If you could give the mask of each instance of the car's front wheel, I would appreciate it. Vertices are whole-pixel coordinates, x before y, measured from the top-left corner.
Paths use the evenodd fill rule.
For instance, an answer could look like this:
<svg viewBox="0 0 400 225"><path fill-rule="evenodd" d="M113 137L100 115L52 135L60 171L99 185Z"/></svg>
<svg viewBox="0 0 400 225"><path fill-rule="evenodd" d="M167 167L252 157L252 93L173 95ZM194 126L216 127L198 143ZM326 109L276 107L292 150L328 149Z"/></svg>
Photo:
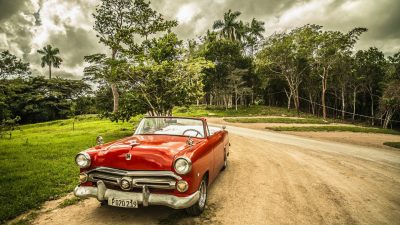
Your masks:
<svg viewBox="0 0 400 225"><path fill-rule="evenodd" d="M201 182L200 185L199 189L200 195L199 200L192 206L186 209L186 211L189 215L193 216L197 216L201 214L204 211L206 203L207 197L207 177L205 176Z"/></svg>

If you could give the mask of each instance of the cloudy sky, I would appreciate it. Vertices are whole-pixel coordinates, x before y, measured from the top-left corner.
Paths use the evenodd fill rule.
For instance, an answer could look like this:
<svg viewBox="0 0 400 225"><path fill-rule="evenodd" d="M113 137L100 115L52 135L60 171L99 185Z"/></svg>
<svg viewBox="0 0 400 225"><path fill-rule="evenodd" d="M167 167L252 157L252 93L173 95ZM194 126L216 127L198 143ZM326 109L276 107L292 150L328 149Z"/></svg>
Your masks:
<svg viewBox="0 0 400 225"><path fill-rule="evenodd" d="M264 21L267 35L277 32L285 31L295 27L310 23L322 25L325 29L338 30L346 32L355 27L366 27L370 30L363 35L356 47L360 49L365 49L371 46L379 47L386 55L391 55L400 50L400 0L260 0L153 0L151 5L169 19L178 19L179 25L174 30L181 39L192 38L204 34L206 30L210 28L215 20L222 18L223 13L229 9L242 11L241 20L248 21L254 18ZM75 79L81 77L84 65L83 56L99 52L107 51L105 47L98 43L95 33L92 28L94 22L91 16L99 0L0 0L0 50L9 50L14 54L31 63L31 67L36 75L41 74L46 75L47 69L40 68L40 58L35 51L48 43L59 48L64 62L60 69L56 69L56 75Z"/></svg>

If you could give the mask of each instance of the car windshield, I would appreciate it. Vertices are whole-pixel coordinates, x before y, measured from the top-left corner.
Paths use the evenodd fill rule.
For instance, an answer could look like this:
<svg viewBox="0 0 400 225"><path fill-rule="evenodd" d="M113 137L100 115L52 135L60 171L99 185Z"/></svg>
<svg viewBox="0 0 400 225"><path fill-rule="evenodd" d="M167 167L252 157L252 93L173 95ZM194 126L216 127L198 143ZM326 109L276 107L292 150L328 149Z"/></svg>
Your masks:
<svg viewBox="0 0 400 225"><path fill-rule="evenodd" d="M154 134L173 135L188 136L193 137L204 138L204 129L202 120L198 119L181 118L167 117L151 117L147 118L143 118L135 132L135 134Z"/></svg>

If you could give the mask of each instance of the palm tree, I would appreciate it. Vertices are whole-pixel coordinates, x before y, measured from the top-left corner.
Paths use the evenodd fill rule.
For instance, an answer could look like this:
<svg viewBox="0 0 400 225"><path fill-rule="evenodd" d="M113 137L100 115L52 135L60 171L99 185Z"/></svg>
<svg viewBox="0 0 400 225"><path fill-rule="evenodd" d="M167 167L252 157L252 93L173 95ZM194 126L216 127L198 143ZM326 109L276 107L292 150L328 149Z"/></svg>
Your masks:
<svg viewBox="0 0 400 225"><path fill-rule="evenodd" d="M258 21L254 17L249 25L247 25L248 29L248 32L246 37L248 45L250 46L251 54L252 55L254 54L254 50L258 42L263 39L263 32L265 31L264 24L266 24L262 21Z"/></svg>
<svg viewBox="0 0 400 225"><path fill-rule="evenodd" d="M213 25L213 29L218 30L221 36L231 40L237 40L240 36L239 29L240 31L240 22L237 21L237 19L241 14L242 13L238 11L232 12L231 8L230 10L229 8L228 12L224 13L224 19L215 21Z"/></svg>
<svg viewBox="0 0 400 225"><path fill-rule="evenodd" d="M48 46L43 47L43 49L37 50L38 53L44 56L41 57L41 67L45 67L47 65L49 68L49 79L51 79L51 67L59 68L63 60L58 56L56 55L60 52L58 48L54 48L50 45L46 45Z"/></svg>
<svg viewBox="0 0 400 225"><path fill-rule="evenodd" d="M254 18L253 18L250 24L250 28L249 31L251 35L255 37L262 38L263 36L263 34L261 34L265 31L264 24L266 24L262 21L259 21Z"/></svg>

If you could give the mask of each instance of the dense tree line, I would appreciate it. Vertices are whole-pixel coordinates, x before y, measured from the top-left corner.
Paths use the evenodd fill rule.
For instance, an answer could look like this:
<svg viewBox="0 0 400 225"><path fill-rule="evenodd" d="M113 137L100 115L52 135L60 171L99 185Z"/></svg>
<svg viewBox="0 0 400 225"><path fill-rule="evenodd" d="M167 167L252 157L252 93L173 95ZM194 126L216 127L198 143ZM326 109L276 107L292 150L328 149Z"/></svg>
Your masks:
<svg viewBox="0 0 400 225"><path fill-rule="evenodd" d="M195 104L229 108L259 104L295 108L299 113L305 111L324 117L369 121L386 127L392 125L394 120L400 120L400 96L399 92L400 72L400 53L387 57L376 47L356 51L354 47L360 36L367 32L367 28L355 28L347 32L327 30L318 25L307 25L265 37L264 23L254 18L250 21L240 21L241 12L228 10L220 20L216 20L205 34L195 39L181 40L170 30L179 24L174 20L167 20L145 0L101 0L93 16L95 20L94 28L101 43L108 48L108 54L98 53L83 58L89 64L84 70L84 80L74 81L57 78L51 80L51 69L59 67L62 62L58 49L49 45L38 51L42 56L42 67L49 66L49 79L31 76L29 65L7 51L0 54L0 120L4 122L17 117L24 123L51 120L86 113L97 113L115 120L128 120L131 116L141 113L153 115L171 115L174 107Z"/></svg>

